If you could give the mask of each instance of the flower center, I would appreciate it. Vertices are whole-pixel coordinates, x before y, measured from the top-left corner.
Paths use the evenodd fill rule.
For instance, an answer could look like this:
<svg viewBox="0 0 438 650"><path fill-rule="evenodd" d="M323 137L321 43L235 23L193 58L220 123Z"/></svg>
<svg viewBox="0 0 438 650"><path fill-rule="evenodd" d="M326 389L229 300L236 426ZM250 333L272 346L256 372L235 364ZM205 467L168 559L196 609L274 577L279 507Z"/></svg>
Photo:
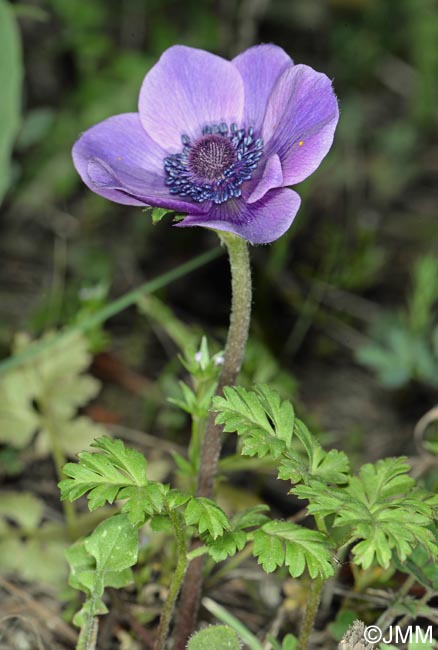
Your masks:
<svg viewBox="0 0 438 650"><path fill-rule="evenodd" d="M166 183L171 194L186 196L197 202L212 201L219 204L240 196L242 183L251 178L263 153L263 140L254 138L254 128L240 129L233 122L230 129L224 122L222 124L203 127L202 136L192 143L189 137L184 134L181 138L183 148L181 153L169 155L164 160L164 167L166 175Z"/></svg>
<svg viewBox="0 0 438 650"><path fill-rule="evenodd" d="M203 137L194 144L189 153L189 166L198 177L206 180L213 181L223 176L223 174L236 160L236 153L234 148L229 139L222 135L211 134Z"/></svg>

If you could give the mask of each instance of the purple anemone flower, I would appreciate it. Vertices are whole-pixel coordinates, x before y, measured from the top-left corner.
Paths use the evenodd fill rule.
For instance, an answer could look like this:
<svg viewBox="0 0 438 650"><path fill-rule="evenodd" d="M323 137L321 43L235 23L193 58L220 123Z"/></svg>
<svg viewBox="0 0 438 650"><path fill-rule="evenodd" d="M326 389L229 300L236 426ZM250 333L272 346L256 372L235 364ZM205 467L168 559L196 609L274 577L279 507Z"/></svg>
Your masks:
<svg viewBox="0 0 438 650"><path fill-rule="evenodd" d="M74 145L73 158L76 168L85 184L96 193L110 200L127 205L161 207L187 215L177 226L200 226L234 233L254 244L268 243L280 237L290 226L300 206L300 195L286 187L302 181L316 169L331 147L338 118L338 106L330 79L306 65L295 65L282 48L272 45L261 45L250 48L230 61L204 51L183 46L174 46L168 49L145 77L140 91L138 112L113 116L87 130Z"/></svg>

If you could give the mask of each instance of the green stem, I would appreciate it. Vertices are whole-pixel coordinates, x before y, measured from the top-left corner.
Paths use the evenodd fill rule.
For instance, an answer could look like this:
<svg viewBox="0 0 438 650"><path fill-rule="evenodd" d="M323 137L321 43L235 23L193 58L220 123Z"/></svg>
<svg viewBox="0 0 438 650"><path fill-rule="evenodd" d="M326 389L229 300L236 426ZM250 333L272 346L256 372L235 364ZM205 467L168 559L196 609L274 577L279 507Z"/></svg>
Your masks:
<svg viewBox="0 0 438 650"><path fill-rule="evenodd" d="M230 233L220 233L220 238L228 249L232 280L232 302L229 329L224 354L224 361L218 383L216 395L222 394L224 386L234 385L242 364L248 335L250 321L252 293L250 265L248 248L245 240ZM210 413L201 452L201 458L198 479L198 486L197 495L209 498L213 496L214 485L222 442L222 426L215 424L216 414Z"/></svg>
<svg viewBox="0 0 438 650"><path fill-rule="evenodd" d="M199 546L193 547L191 551L187 553L187 558L189 562L190 562L199 557L206 554L208 551L208 547L205 545L201 545Z"/></svg>
<svg viewBox="0 0 438 650"><path fill-rule="evenodd" d="M323 587L325 582L320 576L312 581L310 594L303 620L300 634L297 647L297 650L307 650L311 633L313 628L317 613Z"/></svg>
<svg viewBox="0 0 438 650"><path fill-rule="evenodd" d="M63 468L66 463L66 458L59 442L59 438L55 424L51 416L48 408L41 408L44 415L44 426L49 436L51 452L58 479L60 481L66 478L64 473ZM76 513L73 503L66 501L62 501L63 508L69 535L73 539L77 539L77 529L78 529Z"/></svg>
<svg viewBox="0 0 438 650"><path fill-rule="evenodd" d="M97 616L93 616L92 611L94 611L94 601L92 607L86 616L86 621L81 629L76 648L76 650L95 650L97 641L99 620Z"/></svg>
<svg viewBox="0 0 438 650"><path fill-rule="evenodd" d="M187 557L187 552L183 527L179 513L168 508L168 514L173 527L177 549L177 565L171 581L167 598L163 610L160 621L157 640L155 646L155 650L164 650L168 634L170 624L176 600L180 591L182 585L189 561Z"/></svg>
<svg viewBox="0 0 438 650"><path fill-rule="evenodd" d="M220 232L219 236L228 250L231 271L232 289L232 300L230 322L224 354L224 361L218 383L216 394L221 395L225 386L234 385L242 364L248 335L251 311L252 292L249 254L246 241L232 233ZM182 591L174 637L174 650L185 650L187 640L195 625L201 597L203 570L205 557L201 556L192 561L187 572ZM210 413L202 446L198 477L197 495L209 498L213 496L214 486L222 442L222 426L215 424L215 414Z"/></svg>

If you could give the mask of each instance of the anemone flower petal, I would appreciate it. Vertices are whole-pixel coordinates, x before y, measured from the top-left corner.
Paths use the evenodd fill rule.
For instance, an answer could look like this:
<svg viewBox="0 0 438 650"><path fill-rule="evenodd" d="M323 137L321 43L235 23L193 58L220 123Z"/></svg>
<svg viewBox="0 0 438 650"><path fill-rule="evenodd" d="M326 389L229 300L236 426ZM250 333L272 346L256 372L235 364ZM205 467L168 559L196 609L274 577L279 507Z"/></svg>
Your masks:
<svg viewBox="0 0 438 650"><path fill-rule="evenodd" d="M181 197L176 199L170 195L162 177L141 168L127 166L120 162L114 169L103 160L98 158L91 158L88 163L87 173L90 180L90 186L94 191L103 195L107 192L118 192L137 201L142 205L166 208L170 210L182 213L192 212L196 214L201 214L207 211L210 204L206 202L202 204L194 204L189 200Z"/></svg>
<svg viewBox="0 0 438 650"><path fill-rule="evenodd" d="M244 99L244 88L240 73L232 63L208 52L184 46L173 46L164 53L158 62L145 77L140 93L139 102L139 111L142 124L149 135L168 152L177 153L181 148L181 136L185 134L192 138L199 137L202 127L223 122L229 125L234 122L240 124L242 120Z"/></svg>
<svg viewBox="0 0 438 650"><path fill-rule="evenodd" d="M317 72L308 66L300 64L286 69L282 74L271 94L265 116L262 132L265 144L265 153L270 154L277 153L281 160L285 185L295 184L307 178L319 165L331 147L339 115L338 105L330 80L326 75Z"/></svg>
<svg viewBox="0 0 438 650"><path fill-rule="evenodd" d="M298 194L292 190L283 188L270 191L257 203L247 204L242 200L233 200L220 205L213 205L207 215L189 215L182 221L174 225L179 227L200 226L221 231L231 232L245 239L253 244L263 244L272 242L284 234L291 224L299 208L301 200Z"/></svg>
<svg viewBox="0 0 438 650"><path fill-rule="evenodd" d="M86 131L74 145L72 154L75 166L85 184L94 192L117 203L140 206L148 205L168 208L180 212L195 211L195 213L208 211L208 206L191 205L185 200L172 198L164 181L163 160L165 153L144 131L137 113L128 113L111 117Z"/></svg>
<svg viewBox="0 0 438 650"><path fill-rule="evenodd" d="M281 73L288 67L293 65L293 61L282 48L271 44L264 44L251 47L233 59L232 63L237 67L243 79L245 92L244 109L244 122L247 127L252 126L257 130L261 128L269 97Z"/></svg>
<svg viewBox="0 0 438 650"><path fill-rule="evenodd" d="M281 187L285 185L283 177L283 172L281 162L278 155L274 153L267 161L261 178L253 183L253 188L247 199L246 199L248 203L253 203L259 201L269 190Z"/></svg>

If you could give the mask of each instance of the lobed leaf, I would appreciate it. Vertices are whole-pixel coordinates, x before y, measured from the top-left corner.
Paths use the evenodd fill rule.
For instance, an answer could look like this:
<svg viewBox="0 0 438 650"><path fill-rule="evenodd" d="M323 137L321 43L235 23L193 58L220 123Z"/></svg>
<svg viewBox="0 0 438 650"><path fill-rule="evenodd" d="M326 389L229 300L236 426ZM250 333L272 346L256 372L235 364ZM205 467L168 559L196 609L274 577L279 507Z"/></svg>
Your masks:
<svg viewBox="0 0 438 650"><path fill-rule="evenodd" d="M246 544L247 536L244 531L229 531L218 537L214 540L209 540L206 542L208 547L208 554L212 557L215 562L220 562L224 560L228 557L234 556L237 552L242 550Z"/></svg>
<svg viewBox="0 0 438 650"><path fill-rule="evenodd" d="M278 393L266 385L256 386L255 391L249 391L242 387L225 387L223 396L215 397L213 401L213 410L218 412L216 423L224 425L224 432L236 432L244 438L242 451L245 455L263 457L269 453L275 458L279 457L282 452L290 446L294 427L294 412L291 404L286 401L282 402Z"/></svg>
<svg viewBox="0 0 438 650"><path fill-rule="evenodd" d="M410 468L405 457L380 460L374 465L368 463L360 468L359 475L351 478L348 485L342 488L336 487L328 487L320 481L310 481L308 485L300 485L293 488L292 492L300 498L309 500L308 513L321 517L333 516L333 527L344 528L348 531L349 543L356 542L352 550L353 556L356 563L366 569L376 562L382 567L387 568L395 552L400 562L405 562L419 543L433 557L438 557L438 545L429 527L435 518L435 500L427 492L414 488L416 482L407 474Z"/></svg>
<svg viewBox="0 0 438 650"><path fill-rule="evenodd" d="M268 573L283 565L287 566L292 577L298 577L307 569L312 578L319 576L325 579L333 575L333 570L327 538L320 532L311 530L293 523L273 520L254 533L254 547L253 552L264 569Z"/></svg>
<svg viewBox="0 0 438 650"><path fill-rule="evenodd" d="M119 588L128 584L132 581L132 573L130 567L136 563L138 554L138 535L137 530L130 522L127 516L123 514L113 516L99 524L90 536L83 541L78 542L68 549L66 554L71 570L69 583L75 588L84 591L87 597L82 608L75 616L73 620L74 624L82 628L91 620L98 615L107 613L107 608L102 599L105 587L114 587Z"/></svg>
<svg viewBox="0 0 438 650"><path fill-rule="evenodd" d="M228 387L224 389L224 396L213 398L213 410L218 412L216 423L224 425L225 432L235 432L243 438L242 451L244 455L262 458L269 455L275 460L280 459L278 477L296 483L302 481L308 482L311 478L317 478L327 483L343 484L348 480L349 462L345 452L334 450L325 452L303 423L295 417L292 405L286 401L281 401L279 394L269 386L261 385L250 391L241 387ZM301 444L305 457L292 447L293 440Z"/></svg>
<svg viewBox="0 0 438 650"><path fill-rule="evenodd" d="M196 525L200 534L208 532L213 539L215 539L223 534L225 530L229 530L231 526L223 510L211 500L203 497L192 497L187 505L184 513L184 517L187 525Z"/></svg>
<svg viewBox="0 0 438 650"><path fill-rule="evenodd" d="M92 445L103 453L95 453L83 452L79 455L79 463L69 463L65 465L64 472L68 478L60 482L61 499L73 501L87 493L90 511L102 506L107 502L112 504L115 499L127 500L121 511L127 514L131 524L141 525L146 517L162 511L167 488L160 483L149 481L146 476L147 463L143 455L134 449L128 448L119 440L113 440L107 437L101 437Z"/></svg>

